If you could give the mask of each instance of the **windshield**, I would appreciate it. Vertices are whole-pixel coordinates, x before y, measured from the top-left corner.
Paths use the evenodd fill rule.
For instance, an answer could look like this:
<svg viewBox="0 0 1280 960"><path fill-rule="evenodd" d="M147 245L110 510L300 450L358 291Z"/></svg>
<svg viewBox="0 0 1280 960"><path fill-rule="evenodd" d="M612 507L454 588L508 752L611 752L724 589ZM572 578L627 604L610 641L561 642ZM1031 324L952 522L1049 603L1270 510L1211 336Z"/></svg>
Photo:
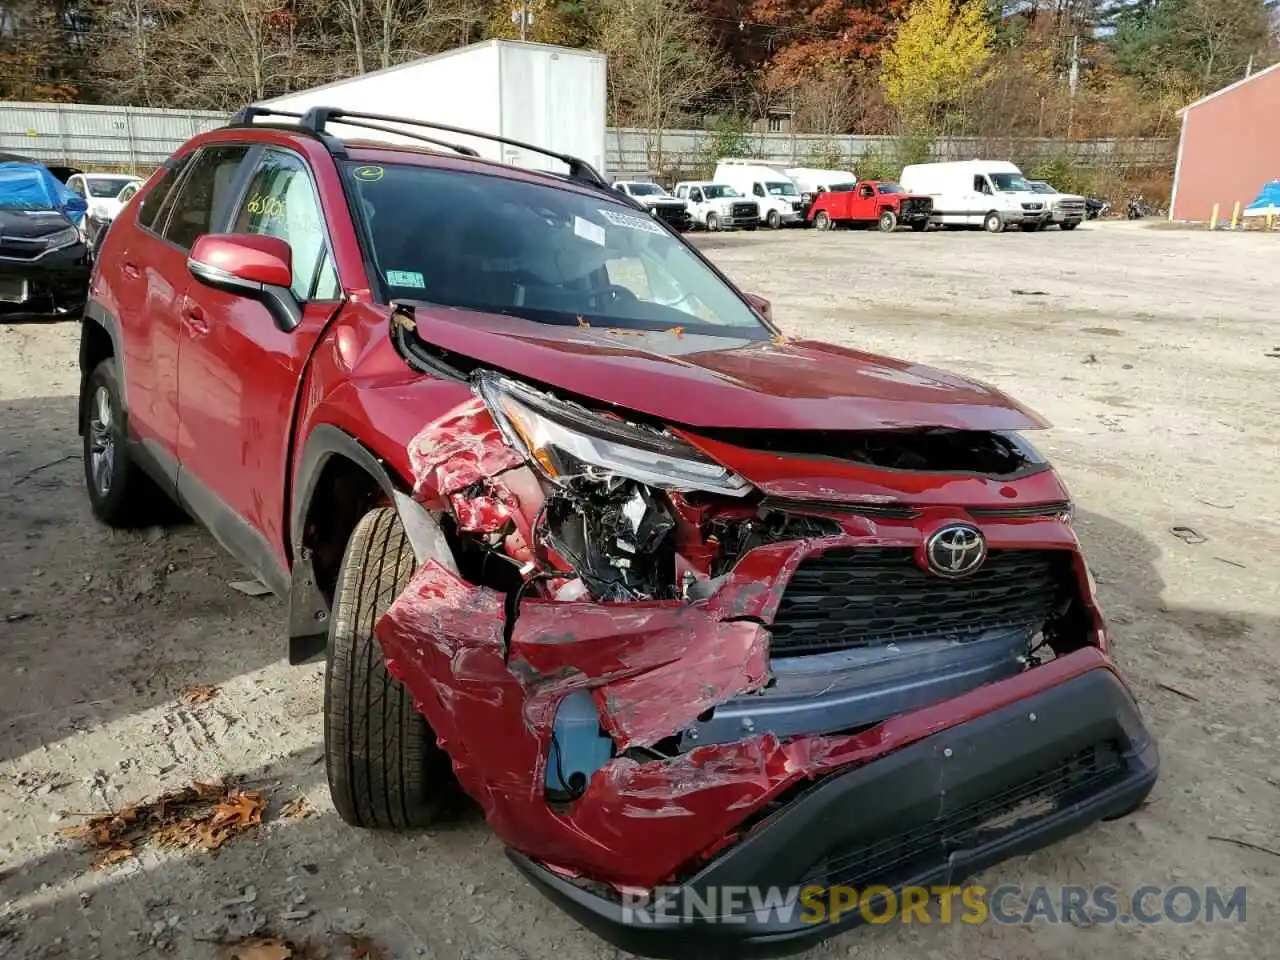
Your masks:
<svg viewBox="0 0 1280 960"><path fill-rule="evenodd" d="M108 177L96 178L86 178L88 189L91 196L99 198L114 198L128 185L132 182L131 178L125 177Z"/></svg>
<svg viewBox="0 0 1280 960"><path fill-rule="evenodd" d="M629 188L629 192L634 196L667 196L666 191L657 184L647 183L632 183Z"/></svg>
<svg viewBox="0 0 1280 960"><path fill-rule="evenodd" d="M1043 194L1052 194L1057 193L1056 189L1047 183L1041 182L1032 182L1030 185L1033 192Z"/></svg>
<svg viewBox="0 0 1280 960"><path fill-rule="evenodd" d="M1021 174L1011 173L991 173L990 179L996 190L1002 192L1030 192L1031 188L1028 182Z"/></svg>
<svg viewBox="0 0 1280 960"><path fill-rule="evenodd" d="M832 183L827 189L829 192L836 193L850 192L855 189L856 184L853 182Z"/></svg>
<svg viewBox="0 0 1280 960"><path fill-rule="evenodd" d="M792 182L766 182L765 187L769 195L774 196L799 196L797 186Z"/></svg>
<svg viewBox="0 0 1280 960"><path fill-rule="evenodd" d="M706 198L711 199L740 197L742 195L732 187L724 185L709 185L702 188Z"/></svg>
<svg viewBox="0 0 1280 960"><path fill-rule="evenodd" d="M886 183L878 185L877 189L880 194L896 194L904 192L901 186L895 183Z"/></svg>
<svg viewBox="0 0 1280 960"><path fill-rule="evenodd" d="M346 181L370 242L372 259L391 299L412 299L460 309L503 314L547 324L598 326L657 331L679 328L692 333L764 339L770 334L745 301L703 261L653 217L601 195L484 174L400 164L381 166L345 163Z"/></svg>

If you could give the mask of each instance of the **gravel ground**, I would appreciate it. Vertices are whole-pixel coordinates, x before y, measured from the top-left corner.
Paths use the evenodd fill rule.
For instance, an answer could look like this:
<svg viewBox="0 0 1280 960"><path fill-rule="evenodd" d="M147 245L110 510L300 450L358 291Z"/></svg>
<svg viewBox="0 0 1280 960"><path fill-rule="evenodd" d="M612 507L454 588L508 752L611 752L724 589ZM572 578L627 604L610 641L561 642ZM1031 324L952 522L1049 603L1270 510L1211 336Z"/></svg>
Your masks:
<svg viewBox="0 0 1280 960"><path fill-rule="evenodd" d="M1163 775L1148 805L1134 815L987 872L982 883L1224 886L1249 888L1246 923L1137 925L883 925L840 936L809 956L1048 958L1274 956L1280 855L1228 842L1233 839L1280 851L1280 774L1276 769L1280 524L1277 374L1276 236L1167 231L1118 222L1033 235L808 233L721 235L699 241L743 287L772 298L780 324L791 334L832 340L953 369L1003 387L1054 421L1037 443L1057 461L1080 506L1078 521L1112 625L1116 653L1162 746ZM0 325L0 957L213 958L217 939L260 931L333 943L344 932L363 931L391 957L602 959L619 955L550 907L517 876L477 818L415 836L380 836L344 827L329 804L320 753L321 667L289 668L283 661L284 604L230 589L245 574L193 525L115 534L89 519L75 427L78 325ZM145 853L106 871L91 871L89 854L57 838L78 813L116 807L199 778L240 775L268 791L268 824L211 854ZM202 707L183 704L184 689L213 684L220 694ZM279 808L303 795L315 814L282 820ZM1174 526L1191 526L1208 540L1190 545L1169 533Z"/></svg>

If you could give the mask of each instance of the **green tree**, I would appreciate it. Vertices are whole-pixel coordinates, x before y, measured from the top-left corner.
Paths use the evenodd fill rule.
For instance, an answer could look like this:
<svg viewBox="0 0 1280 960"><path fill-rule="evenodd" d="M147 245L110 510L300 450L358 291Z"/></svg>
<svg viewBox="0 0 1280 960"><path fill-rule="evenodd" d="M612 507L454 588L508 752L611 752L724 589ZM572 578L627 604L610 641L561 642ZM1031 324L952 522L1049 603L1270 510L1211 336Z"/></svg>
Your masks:
<svg viewBox="0 0 1280 960"><path fill-rule="evenodd" d="M958 6L953 0L916 0L892 44L883 54L883 81L886 97L910 130L925 132L935 127L941 110L959 101L983 82L983 69L990 59L994 32L983 0L967 0Z"/></svg>

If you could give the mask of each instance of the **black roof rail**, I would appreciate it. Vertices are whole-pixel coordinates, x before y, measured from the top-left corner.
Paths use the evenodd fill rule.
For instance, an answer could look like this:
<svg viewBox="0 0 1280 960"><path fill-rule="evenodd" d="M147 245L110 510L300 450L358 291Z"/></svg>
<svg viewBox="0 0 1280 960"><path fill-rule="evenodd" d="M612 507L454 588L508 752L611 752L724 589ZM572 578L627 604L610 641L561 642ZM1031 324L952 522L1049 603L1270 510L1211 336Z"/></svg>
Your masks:
<svg viewBox="0 0 1280 960"><path fill-rule="evenodd" d="M539 154L560 161L568 167L570 178L606 190L610 189L608 182L587 162L579 158L502 136L434 122L395 116L353 111L329 107L313 107L302 117L301 126L318 134L324 134L329 122L343 123L353 126L370 126L366 121L403 124L483 139ZM410 132L375 126L371 128L403 135L416 136Z"/></svg>

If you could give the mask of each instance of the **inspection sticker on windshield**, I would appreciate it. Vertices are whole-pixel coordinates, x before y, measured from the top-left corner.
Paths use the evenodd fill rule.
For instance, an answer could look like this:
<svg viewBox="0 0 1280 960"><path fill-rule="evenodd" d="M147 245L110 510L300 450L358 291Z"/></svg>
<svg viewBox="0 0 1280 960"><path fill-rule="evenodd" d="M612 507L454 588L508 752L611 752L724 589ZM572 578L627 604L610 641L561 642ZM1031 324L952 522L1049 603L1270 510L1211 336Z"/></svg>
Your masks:
<svg viewBox="0 0 1280 960"><path fill-rule="evenodd" d="M386 275L387 283L391 286L406 288L425 288L423 273L413 271L387 270Z"/></svg>
<svg viewBox="0 0 1280 960"><path fill-rule="evenodd" d="M632 215L612 210L602 209L598 211L613 225L660 235L664 235L664 230L650 217Z"/></svg>
<svg viewBox="0 0 1280 960"><path fill-rule="evenodd" d="M605 246L606 242L605 229L599 225L579 216L575 216L574 231L576 235L599 246Z"/></svg>

